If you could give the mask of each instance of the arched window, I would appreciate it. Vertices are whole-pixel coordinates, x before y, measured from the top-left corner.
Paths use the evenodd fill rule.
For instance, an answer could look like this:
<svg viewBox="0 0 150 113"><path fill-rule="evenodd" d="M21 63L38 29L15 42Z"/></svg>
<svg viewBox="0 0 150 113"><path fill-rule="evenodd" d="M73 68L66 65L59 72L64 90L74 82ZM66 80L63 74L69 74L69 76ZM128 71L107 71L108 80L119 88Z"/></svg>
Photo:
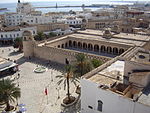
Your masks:
<svg viewBox="0 0 150 113"><path fill-rule="evenodd" d="M80 42L78 42L78 48L82 48L82 43Z"/></svg>
<svg viewBox="0 0 150 113"><path fill-rule="evenodd" d="M63 45L62 43L61 48L64 48L64 44Z"/></svg>
<svg viewBox="0 0 150 113"><path fill-rule="evenodd" d="M122 54L124 51L125 50L121 48L120 50L119 48L119 54Z"/></svg>
<svg viewBox="0 0 150 113"><path fill-rule="evenodd" d="M101 52L105 52L106 50L106 48L103 44L101 47Z"/></svg>
<svg viewBox="0 0 150 113"><path fill-rule="evenodd" d="M91 51L93 50L93 48L92 44L88 44L88 50Z"/></svg>
<svg viewBox="0 0 150 113"><path fill-rule="evenodd" d="M60 48L60 45L58 45L58 48Z"/></svg>
<svg viewBox="0 0 150 113"><path fill-rule="evenodd" d="M118 48L114 47L116 48L113 48L113 54L118 54Z"/></svg>
<svg viewBox="0 0 150 113"><path fill-rule="evenodd" d="M98 111L102 112L102 110L103 102L100 100L98 100L98 104L97 109Z"/></svg>
<svg viewBox="0 0 150 113"><path fill-rule="evenodd" d="M73 47L77 48L77 42L75 41L73 41Z"/></svg>
<svg viewBox="0 0 150 113"><path fill-rule="evenodd" d="M72 42L73 41L69 40L69 47L72 47Z"/></svg>
<svg viewBox="0 0 150 113"><path fill-rule="evenodd" d="M87 50L87 44L85 43L83 43L83 49Z"/></svg>
<svg viewBox="0 0 150 113"><path fill-rule="evenodd" d="M112 49L109 45L107 48L107 53L112 53Z"/></svg>
<svg viewBox="0 0 150 113"><path fill-rule="evenodd" d="M94 45L94 50L95 52L99 52L99 45Z"/></svg>
<svg viewBox="0 0 150 113"><path fill-rule="evenodd" d="M68 46L68 43L65 43L65 48L69 47Z"/></svg>

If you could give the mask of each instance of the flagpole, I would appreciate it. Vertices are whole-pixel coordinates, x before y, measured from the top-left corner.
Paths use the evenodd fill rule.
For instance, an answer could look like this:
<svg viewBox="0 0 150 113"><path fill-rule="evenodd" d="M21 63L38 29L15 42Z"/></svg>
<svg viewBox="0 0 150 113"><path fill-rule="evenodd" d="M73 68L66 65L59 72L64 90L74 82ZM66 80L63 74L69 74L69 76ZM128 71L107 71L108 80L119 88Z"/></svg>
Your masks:
<svg viewBox="0 0 150 113"><path fill-rule="evenodd" d="M45 94L47 97L47 105L48 103L48 91L46 86L45 90Z"/></svg>
<svg viewBox="0 0 150 113"><path fill-rule="evenodd" d="M48 94L47 96L47 106L48 104Z"/></svg>

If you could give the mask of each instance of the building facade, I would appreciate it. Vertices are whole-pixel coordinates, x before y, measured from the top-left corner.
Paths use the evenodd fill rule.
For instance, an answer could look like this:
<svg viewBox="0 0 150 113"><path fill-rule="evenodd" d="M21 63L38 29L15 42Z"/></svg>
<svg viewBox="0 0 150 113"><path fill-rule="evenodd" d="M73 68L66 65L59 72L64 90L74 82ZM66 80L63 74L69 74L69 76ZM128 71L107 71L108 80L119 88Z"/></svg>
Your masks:
<svg viewBox="0 0 150 113"><path fill-rule="evenodd" d="M31 32L33 34L31 35L36 35L37 33L37 28L33 26L19 27L20 26L16 27L15 26L12 30L12 27L8 28L1 29L0 34L0 44L12 44L12 42L13 42L15 38L20 37L24 36L23 35L23 32L27 30Z"/></svg>
<svg viewBox="0 0 150 113"><path fill-rule="evenodd" d="M81 85L81 113L100 113L98 112L105 113L149 113L150 111L150 88L149 90L150 84L150 73L149 52L147 51L136 48L136 50L131 52L130 57L119 57L110 61L87 74L83 77L82 76Z"/></svg>

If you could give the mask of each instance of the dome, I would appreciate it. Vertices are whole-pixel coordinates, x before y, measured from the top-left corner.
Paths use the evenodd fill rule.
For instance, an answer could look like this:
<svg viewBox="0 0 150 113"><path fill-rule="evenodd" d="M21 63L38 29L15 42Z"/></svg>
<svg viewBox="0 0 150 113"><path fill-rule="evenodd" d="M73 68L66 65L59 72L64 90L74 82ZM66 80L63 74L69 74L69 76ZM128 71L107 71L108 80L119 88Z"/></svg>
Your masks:
<svg viewBox="0 0 150 113"><path fill-rule="evenodd" d="M109 39L111 38L112 34L110 30L109 29L105 29L104 34L103 32L103 37Z"/></svg>
<svg viewBox="0 0 150 113"><path fill-rule="evenodd" d="M104 34L111 34L110 30L106 29L108 30L105 30Z"/></svg>

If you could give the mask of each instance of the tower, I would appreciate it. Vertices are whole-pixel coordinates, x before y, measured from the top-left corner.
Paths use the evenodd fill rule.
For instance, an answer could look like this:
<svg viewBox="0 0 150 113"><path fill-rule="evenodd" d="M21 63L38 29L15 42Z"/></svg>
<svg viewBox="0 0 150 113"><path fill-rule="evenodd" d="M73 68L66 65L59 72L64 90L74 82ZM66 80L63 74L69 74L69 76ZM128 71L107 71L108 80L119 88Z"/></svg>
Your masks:
<svg viewBox="0 0 150 113"><path fill-rule="evenodd" d="M33 56L34 56L34 48L35 42L31 32L29 31L24 31L23 34L23 47L24 57L28 57L29 58Z"/></svg>

